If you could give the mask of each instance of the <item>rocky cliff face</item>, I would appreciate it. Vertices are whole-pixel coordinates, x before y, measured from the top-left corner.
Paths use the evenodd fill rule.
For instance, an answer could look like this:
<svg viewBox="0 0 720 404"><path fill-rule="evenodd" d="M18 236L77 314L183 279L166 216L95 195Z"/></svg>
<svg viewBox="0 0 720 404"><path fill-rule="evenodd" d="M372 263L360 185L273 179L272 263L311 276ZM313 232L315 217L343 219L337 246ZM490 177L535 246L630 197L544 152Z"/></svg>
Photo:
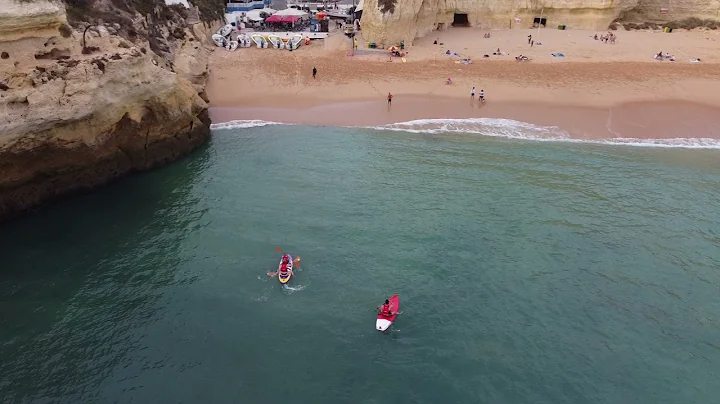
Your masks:
<svg viewBox="0 0 720 404"><path fill-rule="evenodd" d="M0 41L7 41L24 37L51 36L57 34L57 30L62 24L66 22L66 14L64 4L58 1L42 1L34 2L24 1L0 0Z"/></svg>
<svg viewBox="0 0 720 404"><path fill-rule="evenodd" d="M661 23L675 21L680 21L689 18L696 18L704 20L720 20L720 0L714 0L638 0L633 7L624 9L620 16L620 20L631 22L656 22ZM666 9L668 13L661 13L660 9Z"/></svg>
<svg viewBox="0 0 720 404"><path fill-rule="evenodd" d="M670 2L666 0L453 0L365 0L362 18L363 35L367 40L386 45L396 44L402 40L409 44L414 38L423 36L433 30L451 25L455 14L467 14L469 25L488 29L513 28L527 28L532 26L533 18L540 17L542 9L549 28L563 23L571 29L583 29L600 30L607 29L609 24L620 17L627 20L646 21L669 21L692 17L720 19L720 0L677 0ZM661 14L660 8L668 8L668 14ZM521 19L518 24L516 18Z"/></svg>
<svg viewBox="0 0 720 404"><path fill-rule="evenodd" d="M75 190L93 187L133 171L145 170L177 159L203 143L210 134L206 102L202 99L208 69L204 30L185 26L181 16L173 11L161 18L156 13L143 16L130 12L126 24L90 21L86 23L76 22L75 29L67 24L64 4L47 0L25 0L19 8L14 0L0 0L0 112L0 219ZM87 33L86 46L82 47L83 27L94 24Z"/></svg>

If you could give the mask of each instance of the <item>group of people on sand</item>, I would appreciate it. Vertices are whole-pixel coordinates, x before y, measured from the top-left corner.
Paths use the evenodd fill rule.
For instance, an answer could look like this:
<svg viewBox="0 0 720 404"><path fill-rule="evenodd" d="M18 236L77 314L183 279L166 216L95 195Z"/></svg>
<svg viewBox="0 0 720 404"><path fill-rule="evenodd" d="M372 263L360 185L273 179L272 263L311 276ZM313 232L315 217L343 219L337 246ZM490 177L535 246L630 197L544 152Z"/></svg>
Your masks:
<svg viewBox="0 0 720 404"><path fill-rule="evenodd" d="M483 103L485 102L485 94L483 89L481 89L478 95L478 99ZM476 92L476 88L473 86L471 90L471 100L474 100Z"/></svg>
<svg viewBox="0 0 720 404"><path fill-rule="evenodd" d="M602 42L615 44L617 40L617 36L613 33L609 32L605 35L601 35L595 34L593 38L595 39L593 40L599 40Z"/></svg>
<svg viewBox="0 0 720 404"><path fill-rule="evenodd" d="M660 51L653 57L657 60L663 61L664 60L675 61L675 59L673 55L666 53L662 53L664 52Z"/></svg>
<svg viewBox="0 0 720 404"><path fill-rule="evenodd" d="M481 89L478 95L478 100L482 102L483 103L485 103L485 94L483 89ZM387 95L387 101L389 107L392 103L393 95L389 92ZM473 86L471 90L471 99L474 100L476 93L476 88ZM448 78L446 82L448 85L452 84L452 79ZM285 257L283 257L284 261Z"/></svg>

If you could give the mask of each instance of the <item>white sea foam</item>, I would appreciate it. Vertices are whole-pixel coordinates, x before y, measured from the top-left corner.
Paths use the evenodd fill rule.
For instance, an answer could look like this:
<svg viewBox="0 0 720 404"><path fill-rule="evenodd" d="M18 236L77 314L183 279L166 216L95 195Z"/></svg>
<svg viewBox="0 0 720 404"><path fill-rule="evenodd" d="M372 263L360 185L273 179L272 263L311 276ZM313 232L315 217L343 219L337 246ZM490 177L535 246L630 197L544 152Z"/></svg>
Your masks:
<svg viewBox="0 0 720 404"><path fill-rule="evenodd" d="M583 143L620 146L653 147L699 149L720 149L720 140L709 138L676 138L658 139L614 138L589 140L573 138L568 133L556 126L541 126L510 119L494 118L466 118L464 119L423 119L378 126L366 127L366 129L435 134L452 133L475 134L486 136L535 141ZM290 125L271 121L257 120L235 120L211 125L212 130L250 128L271 125Z"/></svg>
<svg viewBox="0 0 720 404"><path fill-rule="evenodd" d="M424 119L378 126L369 127L369 129L435 134L450 133L476 134L486 136L537 141L563 142L648 147L707 149L720 149L720 140L709 138L679 138L657 139L616 138L588 140L573 138L566 132L556 126L540 126L509 119L483 118L468 118L464 119Z"/></svg>
<svg viewBox="0 0 720 404"><path fill-rule="evenodd" d="M270 125L280 125L280 123L270 121L256 120L232 120L234 121L222 122L224 123L211 124L210 128L214 130L225 129L232 129L247 128L260 127Z"/></svg>
<svg viewBox="0 0 720 404"><path fill-rule="evenodd" d="M569 134L556 127L539 126L519 121L508 119L484 118L467 118L465 119L423 119L372 127L370 129L382 130L401 131L413 133L427 133L431 134L448 133L463 133L519 139L546 140L562 140L569 139Z"/></svg>
<svg viewBox="0 0 720 404"><path fill-rule="evenodd" d="M296 285L292 286L287 284L285 284L281 287L289 294L292 294L303 290L309 285Z"/></svg>
<svg viewBox="0 0 720 404"><path fill-rule="evenodd" d="M676 148L701 149L720 149L720 140L709 138L679 138L657 139L616 138L611 139L597 140L588 141L597 144L630 146L651 147Z"/></svg>

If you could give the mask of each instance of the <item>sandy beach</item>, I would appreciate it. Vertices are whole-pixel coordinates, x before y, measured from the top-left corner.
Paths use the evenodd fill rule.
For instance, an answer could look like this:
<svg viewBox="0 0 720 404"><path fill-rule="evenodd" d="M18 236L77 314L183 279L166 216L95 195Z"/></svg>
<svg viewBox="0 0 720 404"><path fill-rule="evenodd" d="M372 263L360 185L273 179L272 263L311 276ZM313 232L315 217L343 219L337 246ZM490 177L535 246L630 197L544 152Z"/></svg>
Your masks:
<svg viewBox="0 0 720 404"><path fill-rule="evenodd" d="M387 52L361 49L351 56L351 41L338 33L295 51L249 48L230 53L219 49L212 54L208 91L213 122L254 119L286 123L356 126L379 125L428 118L506 118L547 126L558 126L577 138L656 138L699 137L720 139L720 60L715 59L720 33L713 31L675 32L669 35L659 32L615 31L618 43L610 44L593 39L594 32L585 31L531 30L486 31L469 28L452 28L418 40L409 49L405 64L398 58L390 59ZM472 86L485 91L487 103L470 100ZM652 59L660 51L673 55L676 61ZM521 54L531 57L531 61L517 62L514 57ZM388 107L386 99L388 92L393 93L393 103ZM537 42L531 47L526 41L531 34ZM317 79L311 78L312 67L318 68ZM472 58L473 64L459 63L464 58ZM491 55L499 48L504 55ZM445 56L448 50L460 56ZM452 78L452 85L445 84L448 77ZM552 57L560 51L565 57ZM491 38L482 37L489 31ZM689 63L699 58L701 63Z"/></svg>

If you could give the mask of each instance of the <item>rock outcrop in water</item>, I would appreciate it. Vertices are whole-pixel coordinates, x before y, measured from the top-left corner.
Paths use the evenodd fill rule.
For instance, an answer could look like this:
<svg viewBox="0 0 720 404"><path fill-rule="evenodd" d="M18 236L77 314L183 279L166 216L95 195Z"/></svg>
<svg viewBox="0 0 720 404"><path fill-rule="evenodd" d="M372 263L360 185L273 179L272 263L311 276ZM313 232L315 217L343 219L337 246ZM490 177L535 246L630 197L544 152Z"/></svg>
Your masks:
<svg viewBox="0 0 720 404"><path fill-rule="evenodd" d="M677 21L691 17L703 19L720 19L720 0L678 0L670 2L663 0L536 0L529 1L507 0L365 0L362 18L363 34L366 40L386 45L396 44L403 40L409 44L414 38L423 36L436 29L450 26L454 22L456 14L466 15L468 25L490 29L517 27L527 28L532 26L534 18L540 18L542 9L543 18L547 18L547 27L555 27L563 23L570 29L582 29L603 30L608 28L609 24L617 19L632 22L660 22Z"/></svg>
<svg viewBox="0 0 720 404"><path fill-rule="evenodd" d="M76 190L91 188L131 172L144 170L173 161L201 145L210 135L207 105L203 97L208 68L208 52L203 43L206 38L202 25L187 28L180 9L167 7L162 4L143 16L130 7L108 16L112 4L97 0L92 6L82 0L76 0L68 4L68 11L85 19L67 22L65 4L52 0L0 0L0 153L0 219ZM86 36L86 47L82 46L84 27L90 27Z"/></svg>

